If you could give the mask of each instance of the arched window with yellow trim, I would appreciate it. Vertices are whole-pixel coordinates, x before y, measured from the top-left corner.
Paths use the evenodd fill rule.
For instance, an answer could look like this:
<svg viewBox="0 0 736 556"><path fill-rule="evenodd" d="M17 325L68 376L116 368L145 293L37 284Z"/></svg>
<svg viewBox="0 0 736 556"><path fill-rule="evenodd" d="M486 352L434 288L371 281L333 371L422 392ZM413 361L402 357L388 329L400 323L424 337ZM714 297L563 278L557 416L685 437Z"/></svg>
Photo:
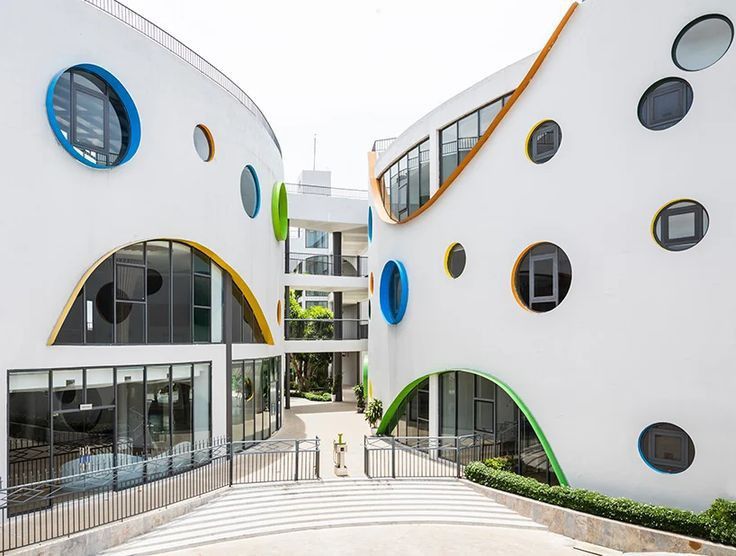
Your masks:
<svg viewBox="0 0 736 556"><path fill-rule="evenodd" d="M226 271L205 253L185 243L166 240L155 240L134 244L120 249L101 262L89 275L71 306L53 343L59 345L106 344L172 344L221 343L224 338L224 286ZM232 288L232 342L237 343L264 343L264 333L246 296L234 282Z"/></svg>

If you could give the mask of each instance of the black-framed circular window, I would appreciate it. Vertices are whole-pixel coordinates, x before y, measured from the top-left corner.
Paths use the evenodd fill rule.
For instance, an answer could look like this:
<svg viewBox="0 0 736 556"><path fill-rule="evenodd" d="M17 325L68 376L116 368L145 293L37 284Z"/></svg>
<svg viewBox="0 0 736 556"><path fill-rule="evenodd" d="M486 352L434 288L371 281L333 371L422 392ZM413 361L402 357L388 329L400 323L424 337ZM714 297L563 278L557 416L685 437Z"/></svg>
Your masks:
<svg viewBox="0 0 736 556"><path fill-rule="evenodd" d="M692 465L695 455L695 448L691 437L680 427L671 423L661 422L646 427L639 436L638 446L641 457L650 468L660 472L673 474L683 472Z"/></svg>
<svg viewBox="0 0 736 556"><path fill-rule="evenodd" d="M458 278L464 271L466 264L466 253L463 245L459 243L453 243L447 250L445 258L445 268L448 275L454 279Z"/></svg>
<svg viewBox="0 0 736 556"><path fill-rule="evenodd" d="M709 217L705 208L698 201L688 200L679 200L670 203L660 210L655 217L653 228L653 234L658 244L665 249L671 251L681 251L689 249L698 244L705 236L709 227Z"/></svg>
<svg viewBox="0 0 736 556"><path fill-rule="evenodd" d="M524 307L534 312L548 312L557 307L565 298L570 290L572 279L572 270L569 258L562 249L552 243L544 242L533 245L520 256L514 269L513 280L517 301Z"/></svg>
<svg viewBox="0 0 736 556"><path fill-rule="evenodd" d="M531 132L527 141L527 153L530 160L536 164L540 164L548 162L557 152L561 146L562 136L561 128L558 123L552 120L546 120L537 125Z"/></svg>
<svg viewBox="0 0 736 556"><path fill-rule="evenodd" d="M638 108L638 117L643 126L650 130L659 131L672 127L685 118L692 106L694 97L692 88L688 82L681 78L671 77L659 81L652 85L644 94L640 100Z"/></svg>
<svg viewBox="0 0 736 556"><path fill-rule="evenodd" d="M705 69L717 63L728 51L733 43L734 35L734 26L730 19L720 14L709 14L698 18L688 24L678 35L674 43L672 53L674 63L681 69L688 71L697 71Z"/></svg>

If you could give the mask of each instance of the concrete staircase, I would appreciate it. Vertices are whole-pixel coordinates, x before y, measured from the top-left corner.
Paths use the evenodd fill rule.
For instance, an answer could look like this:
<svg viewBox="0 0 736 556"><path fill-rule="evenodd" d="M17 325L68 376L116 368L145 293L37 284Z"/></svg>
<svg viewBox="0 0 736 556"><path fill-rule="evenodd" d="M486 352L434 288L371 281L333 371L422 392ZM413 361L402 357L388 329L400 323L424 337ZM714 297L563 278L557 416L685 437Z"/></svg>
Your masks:
<svg viewBox="0 0 736 556"><path fill-rule="evenodd" d="M170 523L107 552L116 555L134 555L155 554L243 538L313 529L367 525L429 523L491 526L542 530L546 528L494 502L460 481L450 479L422 480L391 480L347 479L312 482L270 484L261 486L245 485L234 487L217 499Z"/></svg>

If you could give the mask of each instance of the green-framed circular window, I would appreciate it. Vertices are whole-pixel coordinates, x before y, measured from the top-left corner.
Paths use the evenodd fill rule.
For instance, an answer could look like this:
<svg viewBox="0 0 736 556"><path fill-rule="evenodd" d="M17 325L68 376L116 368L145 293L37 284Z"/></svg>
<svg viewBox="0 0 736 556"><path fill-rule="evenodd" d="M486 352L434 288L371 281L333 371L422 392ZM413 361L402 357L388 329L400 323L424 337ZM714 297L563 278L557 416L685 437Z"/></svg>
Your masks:
<svg viewBox="0 0 736 556"><path fill-rule="evenodd" d="M288 233L288 202L286 186L283 182L279 182L274 185L272 193L272 203L271 203L273 227L275 236L278 241L282 241L286 240Z"/></svg>

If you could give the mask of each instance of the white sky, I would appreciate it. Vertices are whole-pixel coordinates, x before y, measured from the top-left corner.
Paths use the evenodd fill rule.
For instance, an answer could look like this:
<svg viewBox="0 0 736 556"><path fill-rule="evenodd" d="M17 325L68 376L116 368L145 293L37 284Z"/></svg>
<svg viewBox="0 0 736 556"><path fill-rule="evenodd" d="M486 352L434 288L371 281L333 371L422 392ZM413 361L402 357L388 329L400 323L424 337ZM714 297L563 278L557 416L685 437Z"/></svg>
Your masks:
<svg viewBox="0 0 736 556"><path fill-rule="evenodd" d="M542 47L570 5L572 0L354 0L122 0L125 4L178 38L229 76L259 105L274 129L282 147L286 181L295 181L300 170L312 168L313 133L317 134L317 169L332 170L332 187L365 189L367 185L367 154L375 139L396 136L427 112L470 85Z"/></svg>

